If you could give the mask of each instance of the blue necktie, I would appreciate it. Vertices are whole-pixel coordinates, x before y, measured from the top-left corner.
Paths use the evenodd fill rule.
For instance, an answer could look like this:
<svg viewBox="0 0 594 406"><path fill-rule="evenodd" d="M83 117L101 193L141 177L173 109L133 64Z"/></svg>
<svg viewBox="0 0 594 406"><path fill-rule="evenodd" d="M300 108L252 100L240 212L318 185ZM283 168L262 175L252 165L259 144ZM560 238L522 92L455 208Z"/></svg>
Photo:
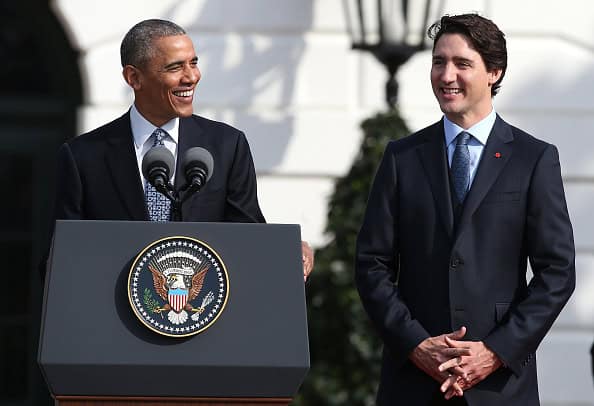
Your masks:
<svg viewBox="0 0 594 406"><path fill-rule="evenodd" d="M469 189L470 181L470 156L468 146L468 142L472 134L463 131L456 136L457 140L455 149L452 160L451 168L454 190L459 203L463 202Z"/></svg>
<svg viewBox="0 0 594 406"><path fill-rule="evenodd" d="M161 193L156 190L154 186L147 181L145 191L145 198L150 220L164 222L170 220L170 213L171 201ZM152 147L161 146L165 146L163 141L168 134L160 128L158 128L152 133L153 143Z"/></svg>

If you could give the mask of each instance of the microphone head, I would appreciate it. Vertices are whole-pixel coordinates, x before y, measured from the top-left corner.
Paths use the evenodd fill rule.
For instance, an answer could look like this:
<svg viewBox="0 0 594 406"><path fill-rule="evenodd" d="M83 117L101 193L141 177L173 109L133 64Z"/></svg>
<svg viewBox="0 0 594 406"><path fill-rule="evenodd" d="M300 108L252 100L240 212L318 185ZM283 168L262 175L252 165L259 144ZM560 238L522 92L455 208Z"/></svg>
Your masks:
<svg viewBox="0 0 594 406"><path fill-rule="evenodd" d="M142 171L143 175L148 181L152 183L151 174L157 168L159 173L166 175L167 179L164 180L167 182L173 172L175 161L173 154L164 146L157 146L150 149L144 156L142 162Z"/></svg>
<svg viewBox="0 0 594 406"><path fill-rule="evenodd" d="M210 179L213 173L214 165L214 160L212 156L209 151L204 148L200 147L195 147L188 149L184 155L182 162L182 166L184 173L188 173L188 169L196 166L200 167L206 171L206 182Z"/></svg>

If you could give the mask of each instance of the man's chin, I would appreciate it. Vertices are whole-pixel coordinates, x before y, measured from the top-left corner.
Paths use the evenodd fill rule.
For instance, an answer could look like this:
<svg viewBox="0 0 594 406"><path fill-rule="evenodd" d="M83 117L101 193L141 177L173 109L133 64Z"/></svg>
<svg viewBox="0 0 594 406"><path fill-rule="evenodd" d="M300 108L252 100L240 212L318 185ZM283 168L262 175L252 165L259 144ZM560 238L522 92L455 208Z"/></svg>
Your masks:
<svg viewBox="0 0 594 406"><path fill-rule="evenodd" d="M184 108L186 109L181 109L177 110L177 116L181 118L186 118L192 116L193 112L193 108Z"/></svg>
<svg viewBox="0 0 594 406"><path fill-rule="evenodd" d="M458 113L459 109L457 106L452 103L440 103L440 110L445 114L454 114Z"/></svg>

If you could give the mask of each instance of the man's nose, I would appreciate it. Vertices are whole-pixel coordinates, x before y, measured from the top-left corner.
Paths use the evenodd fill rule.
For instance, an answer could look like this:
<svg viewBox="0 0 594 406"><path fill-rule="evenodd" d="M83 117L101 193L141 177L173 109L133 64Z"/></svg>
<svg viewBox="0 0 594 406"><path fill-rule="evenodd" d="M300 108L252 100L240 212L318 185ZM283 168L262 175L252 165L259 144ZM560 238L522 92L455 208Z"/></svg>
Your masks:
<svg viewBox="0 0 594 406"><path fill-rule="evenodd" d="M450 63L446 63L443 67L440 76L441 81L448 83L455 81L456 77L456 70L454 65Z"/></svg>
<svg viewBox="0 0 594 406"><path fill-rule="evenodd" d="M183 80L186 82L192 83L196 83L200 80L201 74L200 70L197 66L193 66L189 65L191 66L186 66L184 69L184 73Z"/></svg>

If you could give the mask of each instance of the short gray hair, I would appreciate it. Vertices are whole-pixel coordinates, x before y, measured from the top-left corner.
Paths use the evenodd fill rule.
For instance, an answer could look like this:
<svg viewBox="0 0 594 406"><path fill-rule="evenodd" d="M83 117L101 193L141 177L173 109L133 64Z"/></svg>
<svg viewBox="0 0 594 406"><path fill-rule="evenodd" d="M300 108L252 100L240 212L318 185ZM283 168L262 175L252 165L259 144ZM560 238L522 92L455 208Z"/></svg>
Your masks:
<svg viewBox="0 0 594 406"><path fill-rule="evenodd" d="M154 49L153 44L154 40L164 37L181 35L185 35L186 31L178 25L169 21L157 19L148 19L140 22L133 26L123 38L120 49L121 62L122 66L131 65L138 67L144 66L154 55Z"/></svg>

